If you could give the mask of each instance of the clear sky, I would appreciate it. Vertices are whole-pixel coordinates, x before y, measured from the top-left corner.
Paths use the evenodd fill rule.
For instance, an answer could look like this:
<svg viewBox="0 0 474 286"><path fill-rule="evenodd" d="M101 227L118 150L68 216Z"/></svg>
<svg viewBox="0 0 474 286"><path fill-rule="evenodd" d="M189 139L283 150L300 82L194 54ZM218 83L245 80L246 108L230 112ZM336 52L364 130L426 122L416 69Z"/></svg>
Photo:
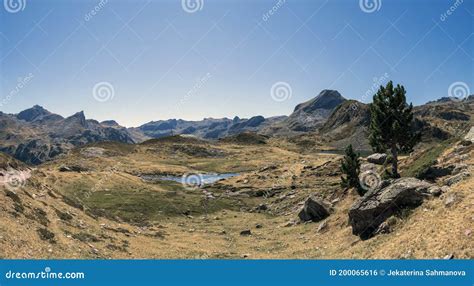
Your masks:
<svg viewBox="0 0 474 286"><path fill-rule="evenodd" d="M198 120L207 117L239 117L285 115L290 114L295 105L316 96L322 89L337 89L344 97L369 102L372 86L391 80L405 85L409 101L418 104L448 95L449 87L456 82L474 93L474 1L410 0L330 0L251 1L247 0L150 0L101 0L11 0L0 7L0 111L14 113L37 104L65 117L83 109L87 117L100 120L113 119L126 126L136 126L152 120L178 118ZM280 81L287 93L272 95L272 86Z"/></svg>

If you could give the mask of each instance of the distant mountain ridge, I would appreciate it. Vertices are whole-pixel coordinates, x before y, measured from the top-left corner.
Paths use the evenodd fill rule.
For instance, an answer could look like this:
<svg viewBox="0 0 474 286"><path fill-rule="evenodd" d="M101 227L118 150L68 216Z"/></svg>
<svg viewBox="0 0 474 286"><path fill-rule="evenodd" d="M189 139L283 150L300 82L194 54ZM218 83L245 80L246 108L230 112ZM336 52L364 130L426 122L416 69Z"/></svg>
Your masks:
<svg viewBox="0 0 474 286"><path fill-rule="evenodd" d="M36 105L31 108L25 110L17 114L10 114L0 113L0 151L7 153L17 159L30 164L39 164L67 152L77 146L100 141L115 141L127 143L135 143L134 139L130 136L126 128L114 128L101 124L95 120L87 120L83 112L78 112L71 116L65 118L59 115L52 113L40 106Z"/></svg>
<svg viewBox="0 0 474 286"><path fill-rule="evenodd" d="M87 118L82 110L66 118L53 113L38 105L22 111L17 114L7 114L0 112L0 150L24 162L31 164L39 164L61 155L78 146L101 141L113 141L125 143L139 143L149 139L158 138L174 135L187 135L209 140L216 140L250 132L268 136L295 138L299 136L313 135L321 139L309 139L322 141L337 148L341 148L353 142L360 149L369 149L367 138L370 113L368 105L354 100L347 100L336 90L323 90L318 96L297 105L289 116L278 116L266 118L258 115L244 120L238 117L214 119L209 117L199 121L190 121L179 119L152 121L138 127L128 128L121 126L114 120L99 121ZM433 138L444 139L471 125L474 97L472 95L463 99L443 98L415 107L416 127L423 132L428 141Z"/></svg>

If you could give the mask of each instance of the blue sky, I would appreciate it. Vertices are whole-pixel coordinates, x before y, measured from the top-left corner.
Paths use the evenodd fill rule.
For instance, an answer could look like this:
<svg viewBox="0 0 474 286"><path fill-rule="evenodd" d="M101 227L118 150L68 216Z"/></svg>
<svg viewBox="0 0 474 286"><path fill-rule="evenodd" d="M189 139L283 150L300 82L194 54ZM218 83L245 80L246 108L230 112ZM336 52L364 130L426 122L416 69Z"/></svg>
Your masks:
<svg viewBox="0 0 474 286"><path fill-rule="evenodd" d="M357 0L322 1L318 0L255 1L245 0L134 1L116 0L100 1L76 0L17 0L18 6L0 6L0 111L14 114L37 103L65 117L83 109L87 117L100 120L115 119L122 125L136 126L152 120L178 118L198 120L207 117L248 117L256 115L268 116L290 114L296 104L316 96L322 89L337 89L344 97L369 102L373 86L391 80L406 86L409 101L418 104L448 95L452 83L460 83L474 94L474 1L408 0L368 0L365 6ZM280 82L285 83L287 88L283 98L272 97L272 86Z"/></svg>

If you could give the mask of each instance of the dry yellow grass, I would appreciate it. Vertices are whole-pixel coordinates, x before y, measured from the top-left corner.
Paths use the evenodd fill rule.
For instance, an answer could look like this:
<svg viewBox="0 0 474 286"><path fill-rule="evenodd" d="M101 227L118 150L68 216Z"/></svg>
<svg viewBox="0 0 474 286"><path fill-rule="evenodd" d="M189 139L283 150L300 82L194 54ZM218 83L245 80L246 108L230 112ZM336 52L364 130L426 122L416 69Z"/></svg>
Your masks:
<svg viewBox="0 0 474 286"><path fill-rule="evenodd" d="M347 214L348 210L357 197L354 193L337 192L340 200L334 204L334 213L326 219L327 228L318 233L319 222L286 226L289 221L296 219L297 210L306 197L313 193L329 193L338 189L338 177L327 174L314 176L312 169L307 170L307 166L315 167L325 164L336 164L339 156L326 154L303 155L275 147L257 146L220 145L212 147L227 153L225 157L201 158L180 155L176 162L164 152L151 153L144 148L117 156L83 159L72 157L48 164L35 171L33 176L24 188L16 190L24 208L23 213L15 212L13 200L5 195L6 188L0 192L0 257L7 258L247 258L253 259L266 258L440 258L452 253L457 258L472 258L474 254L472 234L474 230L473 194L474 180L472 176L450 188L448 193L456 193L459 201L447 208L442 197L428 200L404 218L398 219L392 232L363 241L351 233ZM250 189L266 189L279 186L283 190L273 197L248 198L250 207L256 203L266 203L271 207L268 213L250 212L248 208L230 210L220 209L211 213L161 216L145 225L140 226L101 217L94 218L64 202L61 196L76 191L74 183L89 186L100 181L98 192L112 192L123 187L130 191L142 189L158 194L170 192L166 187L144 182L134 175L140 173L168 173L181 174L195 169L221 171L247 171L238 176L221 183L218 191L232 186L238 189L248 185ZM80 163L91 170L84 173L58 172L57 167L71 162ZM55 234L55 243L40 239L37 228L45 228ZM45 227L34 213L37 208L44 210L49 221ZM61 219L56 210L73 215L71 220ZM474 163L472 150L466 162L471 170ZM276 165L275 169L270 171L258 171L268 165ZM243 237L239 232L250 228L252 235ZM116 166L116 172L106 171L109 166ZM244 201L246 197L243 193L236 196ZM282 195L287 195L283 200L278 198Z"/></svg>

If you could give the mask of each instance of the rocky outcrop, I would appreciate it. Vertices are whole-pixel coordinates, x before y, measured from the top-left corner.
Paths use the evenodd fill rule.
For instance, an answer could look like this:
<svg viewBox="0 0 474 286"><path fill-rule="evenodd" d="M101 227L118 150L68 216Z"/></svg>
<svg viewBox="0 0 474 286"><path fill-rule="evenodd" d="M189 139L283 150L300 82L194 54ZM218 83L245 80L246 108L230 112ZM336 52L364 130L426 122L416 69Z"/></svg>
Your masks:
<svg viewBox="0 0 474 286"><path fill-rule="evenodd" d="M7 153L17 159L29 164L37 165L63 154L75 147L95 142L112 141L126 143L134 143L134 140L126 128L115 124L110 121L103 125L95 120L86 119L83 112L79 112L69 117L65 118L59 115L52 113L40 106L36 105L31 108L23 111L16 115L0 114L0 151Z"/></svg>
<svg viewBox="0 0 474 286"><path fill-rule="evenodd" d="M444 181L447 186L451 186L460 182L466 178L470 177L470 172L468 171L464 171L448 178Z"/></svg>
<svg viewBox="0 0 474 286"><path fill-rule="evenodd" d="M467 141L469 141L473 143L474 143L474 127L471 127L470 131L467 134L464 139Z"/></svg>
<svg viewBox="0 0 474 286"><path fill-rule="evenodd" d="M349 222L352 227L353 234L358 235L363 239L367 239L371 237L381 224L388 218L404 209L414 208L422 204L424 198L434 192L437 187L427 182L412 178L402 178L387 182L379 188L368 192L353 205L349 211Z"/></svg>
<svg viewBox="0 0 474 286"><path fill-rule="evenodd" d="M283 122L290 130L304 132L312 130L322 126L330 116L333 111L342 103L347 100L336 90L323 90L318 96L306 102L297 105L291 115Z"/></svg>
<svg viewBox="0 0 474 286"><path fill-rule="evenodd" d="M386 162L387 158L387 154L383 153L375 153L367 157L367 162L375 164L382 165Z"/></svg>
<svg viewBox="0 0 474 286"><path fill-rule="evenodd" d="M303 208L299 213L298 215L301 220L305 222L310 221L316 222L320 221L324 219L330 215L328 206L327 208L324 203L316 198L312 197L309 197L305 202Z"/></svg>

